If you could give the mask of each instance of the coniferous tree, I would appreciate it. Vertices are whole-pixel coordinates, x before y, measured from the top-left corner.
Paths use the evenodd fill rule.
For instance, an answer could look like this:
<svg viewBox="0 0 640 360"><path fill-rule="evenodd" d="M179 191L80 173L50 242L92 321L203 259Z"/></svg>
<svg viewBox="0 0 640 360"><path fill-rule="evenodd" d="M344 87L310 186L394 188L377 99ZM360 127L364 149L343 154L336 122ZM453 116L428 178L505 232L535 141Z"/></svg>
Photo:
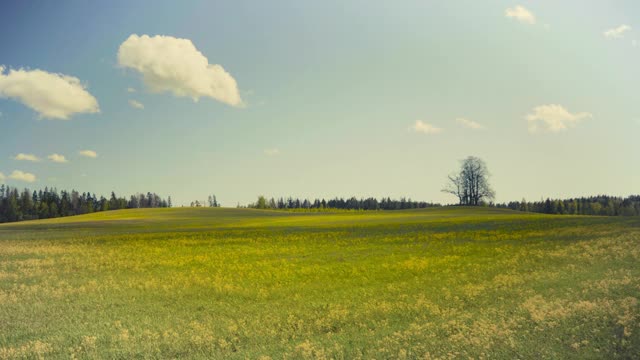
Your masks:
<svg viewBox="0 0 640 360"><path fill-rule="evenodd" d="M90 213L98 211L109 211L113 204L113 209L120 209L138 207L137 202L128 202L123 198L119 198L112 192L110 200L87 192L80 193L74 190L70 192L64 191L59 192L55 189L46 188L38 191L32 191L25 189L20 192L15 188L11 188L3 184L0 188L0 222L4 222L50 218ZM169 203L156 194L148 193L151 205L155 207L166 207ZM139 196L132 196L131 199L139 199Z"/></svg>

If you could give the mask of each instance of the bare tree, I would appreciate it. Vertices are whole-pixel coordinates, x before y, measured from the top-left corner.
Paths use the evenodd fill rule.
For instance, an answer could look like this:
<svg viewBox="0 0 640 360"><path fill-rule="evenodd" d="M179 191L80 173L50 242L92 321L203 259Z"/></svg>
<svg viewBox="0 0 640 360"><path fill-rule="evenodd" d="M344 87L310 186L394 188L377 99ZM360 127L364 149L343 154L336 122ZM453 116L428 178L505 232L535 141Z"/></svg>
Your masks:
<svg viewBox="0 0 640 360"><path fill-rule="evenodd" d="M452 194L458 197L460 205L470 205L475 206L479 205L486 200L492 201L495 196L495 192L491 187L488 180L490 175L487 167L484 161L478 157L469 156L461 162L460 172L456 174L452 174L448 176L449 184L441 191Z"/></svg>
<svg viewBox="0 0 640 360"><path fill-rule="evenodd" d="M460 175L455 173L448 175L449 182L446 186L442 191L446 193L449 193L457 196L461 205L465 203L465 197L466 199L464 188L464 183Z"/></svg>

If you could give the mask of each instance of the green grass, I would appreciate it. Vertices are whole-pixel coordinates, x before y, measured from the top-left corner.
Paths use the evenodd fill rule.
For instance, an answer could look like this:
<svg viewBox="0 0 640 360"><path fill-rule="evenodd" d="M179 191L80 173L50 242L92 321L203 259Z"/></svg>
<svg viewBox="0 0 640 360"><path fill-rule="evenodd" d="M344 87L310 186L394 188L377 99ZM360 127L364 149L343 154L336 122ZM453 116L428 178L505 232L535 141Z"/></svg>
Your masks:
<svg viewBox="0 0 640 360"><path fill-rule="evenodd" d="M116 211L75 217L0 225L0 359L7 358L321 358L635 358L640 352L640 218L550 216L481 208L447 208L388 212L293 213L242 209L174 209Z"/></svg>

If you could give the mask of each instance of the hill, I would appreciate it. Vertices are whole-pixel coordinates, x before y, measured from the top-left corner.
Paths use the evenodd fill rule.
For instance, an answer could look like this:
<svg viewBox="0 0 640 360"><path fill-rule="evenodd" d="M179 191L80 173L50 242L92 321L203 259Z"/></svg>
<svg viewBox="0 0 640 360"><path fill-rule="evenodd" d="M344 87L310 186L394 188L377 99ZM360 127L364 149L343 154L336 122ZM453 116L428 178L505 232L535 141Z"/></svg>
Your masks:
<svg viewBox="0 0 640 360"><path fill-rule="evenodd" d="M457 207L385 212L293 213L267 210L187 208L124 210L63 218L0 225L0 358L30 357L65 358L72 357L303 358L423 358L427 357L574 358L596 357L629 358L640 352L639 304L640 292L640 222L636 218L540 215L498 209Z"/></svg>

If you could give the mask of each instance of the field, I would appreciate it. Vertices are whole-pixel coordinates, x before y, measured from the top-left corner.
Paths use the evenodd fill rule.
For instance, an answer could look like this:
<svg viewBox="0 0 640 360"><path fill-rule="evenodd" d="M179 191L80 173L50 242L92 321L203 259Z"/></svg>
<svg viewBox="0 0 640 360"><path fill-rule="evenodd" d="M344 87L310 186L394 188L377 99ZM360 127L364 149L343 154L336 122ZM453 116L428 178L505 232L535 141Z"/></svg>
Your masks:
<svg viewBox="0 0 640 360"><path fill-rule="evenodd" d="M264 359L477 358L639 358L640 351L640 218L552 216L483 208L448 208L385 212L295 213L241 209L173 209L125 210L66 218L0 225L0 358L260 358Z"/></svg>

